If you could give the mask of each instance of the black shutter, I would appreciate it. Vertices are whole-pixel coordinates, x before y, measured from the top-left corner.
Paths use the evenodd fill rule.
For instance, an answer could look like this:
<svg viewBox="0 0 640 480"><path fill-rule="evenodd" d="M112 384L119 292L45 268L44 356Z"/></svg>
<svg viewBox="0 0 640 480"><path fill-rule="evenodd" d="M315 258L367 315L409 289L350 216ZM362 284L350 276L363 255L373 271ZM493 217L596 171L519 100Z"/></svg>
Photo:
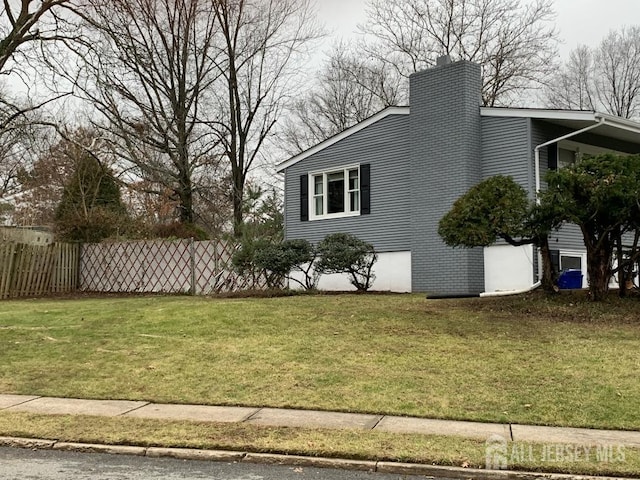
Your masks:
<svg viewBox="0 0 640 480"><path fill-rule="evenodd" d="M308 191L308 175L305 174L300 176L300 221L309 221L309 215L308 208L309 210Z"/></svg>
<svg viewBox="0 0 640 480"><path fill-rule="evenodd" d="M556 142L547 146L548 164L548 170L558 170L558 146Z"/></svg>
<svg viewBox="0 0 640 480"><path fill-rule="evenodd" d="M366 214L370 214L370 164L361 164L360 167L360 191L361 201L360 212L362 215Z"/></svg>

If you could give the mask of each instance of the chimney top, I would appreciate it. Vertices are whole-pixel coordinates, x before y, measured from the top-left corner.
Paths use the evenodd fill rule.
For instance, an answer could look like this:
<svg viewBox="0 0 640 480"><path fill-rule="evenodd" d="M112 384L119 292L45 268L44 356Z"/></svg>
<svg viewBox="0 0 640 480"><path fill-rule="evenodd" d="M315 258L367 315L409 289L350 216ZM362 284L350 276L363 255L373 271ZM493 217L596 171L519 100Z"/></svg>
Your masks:
<svg viewBox="0 0 640 480"><path fill-rule="evenodd" d="M452 63L452 61L450 55L446 54L448 55L443 55L437 58L436 61L436 66L441 66L446 65Z"/></svg>

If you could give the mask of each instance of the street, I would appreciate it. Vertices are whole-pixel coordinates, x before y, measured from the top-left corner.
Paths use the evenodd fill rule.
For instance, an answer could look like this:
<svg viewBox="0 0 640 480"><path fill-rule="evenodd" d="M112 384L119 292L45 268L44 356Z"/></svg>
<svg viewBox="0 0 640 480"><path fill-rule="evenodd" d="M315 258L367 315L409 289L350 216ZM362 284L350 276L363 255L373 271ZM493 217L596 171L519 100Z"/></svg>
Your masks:
<svg viewBox="0 0 640 480"><path fill-rule="evenodd" d="M154 480L158 479L169 480L177 479L186 480L300 480L307 479L330 480L395 480L408 479L423 480L428 477L393 475L341 470L285 466L275 466L245 463L228 463L180 460L167 458L152 458L124 455L95 454L46 450L32 450L0 447L0 480Z"/></svg>

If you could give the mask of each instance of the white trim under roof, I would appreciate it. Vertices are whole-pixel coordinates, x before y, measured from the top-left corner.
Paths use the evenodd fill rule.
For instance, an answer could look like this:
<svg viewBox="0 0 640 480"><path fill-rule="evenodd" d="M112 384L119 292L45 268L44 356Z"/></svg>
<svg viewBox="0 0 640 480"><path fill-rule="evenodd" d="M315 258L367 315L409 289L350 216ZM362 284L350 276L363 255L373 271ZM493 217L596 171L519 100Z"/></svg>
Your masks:
<svg viewBox="0 0 640 480"><path fill-rule="evenodd" d="M640 123L635 121L612 115L609 114L599 113L596 112L595 115L598 119L602 118L606 124L614 126L616 128L636 133L640 133Z"/></svg>
<svg viewBox="0 0 640 480"><path fill-rule="evenodd" d="M597 121L597 115L596 111L565 110L522 108L485 107L484 107L480 107L481 116L498 117L516 117L542 119L559 120Z"/></svg>
<svg viewBox="0 0 640 480"><path fill-rule="evenodd" d="M391 115L408 115L411 108L407 107L389 107L383 110L363 121L345 130L299 154L281 163L276 166L276 172L280 173L287 168L312 155L342 140L367 127Z"/></svg>
<svg viewBox="0 0 640 480"><path fill-rule="evenodd" d="M481 116L492 117L510 117L539 119L552 121L556 120L565 121L579 121L595 123L601 122L614 128L640 134L640 123L635 121L604 113L600 113L595 111L540 109L516 108L490 107L481 107Z"/></svg>
<svg viewBox="0 0 640 480"><path fill-rule="evenodd" d="M490 107L481 107L481 115L485 117L500 117L527 118L543 120L566 128L572 131L571 137L580 131L591 126L599 126L596 134L640 145L640 123L635 121L612 115L591 111L540 109L512 108Z"/></svg>

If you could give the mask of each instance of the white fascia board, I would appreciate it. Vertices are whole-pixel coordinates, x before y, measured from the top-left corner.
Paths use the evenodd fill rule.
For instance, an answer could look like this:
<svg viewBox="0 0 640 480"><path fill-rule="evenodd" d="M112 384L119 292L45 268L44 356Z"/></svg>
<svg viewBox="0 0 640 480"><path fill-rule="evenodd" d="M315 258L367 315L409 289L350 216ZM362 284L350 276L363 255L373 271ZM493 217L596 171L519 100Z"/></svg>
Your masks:
<svg viewBox="0 0 640 480"><path fill-rule="evenodd" d="M276 166L276 172L281 173L287 168L317 153L342 140L375 123L391 115L409 115L409 107L388 107L365 120L349 128L342 132L337 134L307 150L281 163Z"/></svg>
<svg viewBox="0 0 640 480"><path fill-rule="evenodd" d="M594 111L562 110L539 109L488 107L481 107L481 116L494 117L514 117L557 120L569 120L588 121L593 122L597 121L598 114Z"/></svg>
<svg viewBox="0 0 640 480"><path fill-rule="evenodd" d="M640 123L635 121L612 115L608 114L600 113L596 113L595 117L604 119L605 124L621 129L629 131L636 133L640 133Z"/></svg>

